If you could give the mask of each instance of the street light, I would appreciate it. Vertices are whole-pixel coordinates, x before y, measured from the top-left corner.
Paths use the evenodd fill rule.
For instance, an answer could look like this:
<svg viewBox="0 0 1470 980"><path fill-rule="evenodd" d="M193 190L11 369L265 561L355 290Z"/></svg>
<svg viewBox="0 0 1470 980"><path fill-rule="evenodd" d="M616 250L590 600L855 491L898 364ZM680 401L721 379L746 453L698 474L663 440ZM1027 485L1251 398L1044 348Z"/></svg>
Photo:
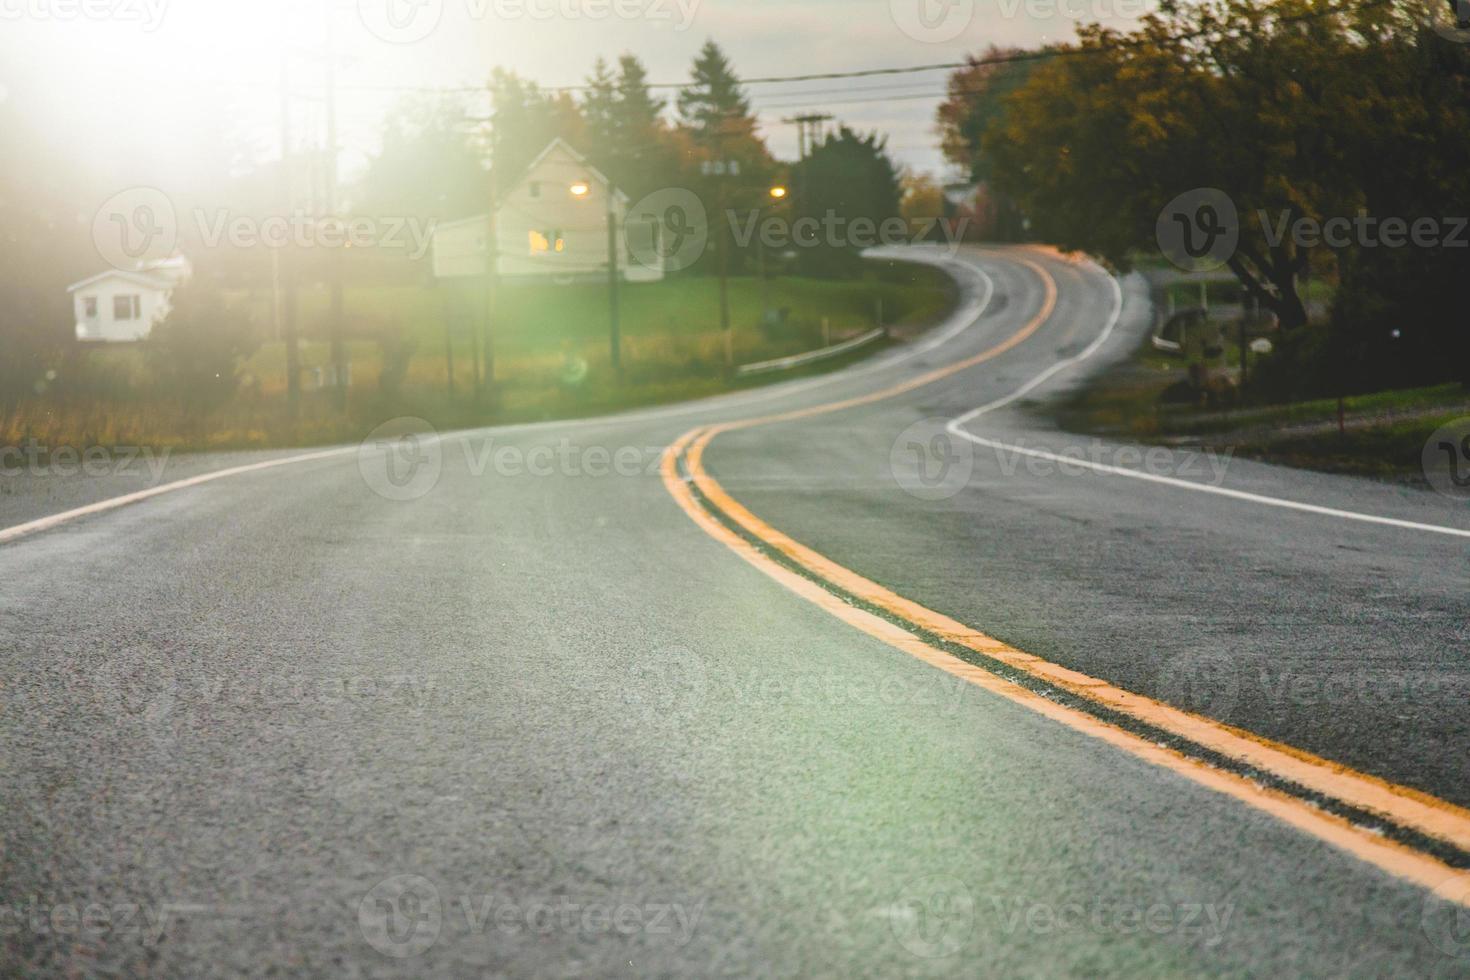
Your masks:
<svg viewBox="0 0 1470 980"><path fill-rule="evenodd" d="M770 315L770 283L767 276L766 251L763 238L758 238L757 244L758 275L761 297L761 315L763 323ZM788 197L788 189L783 185L778 184L770 187L768 191L768 195L772 202L782 202Z"/></svg>
<svg viewBox="0 0 1470 980"><path fill-rule="evenodd" d="M617 218L615 209L617 194L616 189L609 180L607 187L607 211L606 215L607 231L609 307L610 325L610 358L613 369L621 376L621 355L620 320L618 280L619 276L617 246ZM569 186L569 192L574 199L583 200L590 195L590 186L586 180L577 180Z"/></svg>

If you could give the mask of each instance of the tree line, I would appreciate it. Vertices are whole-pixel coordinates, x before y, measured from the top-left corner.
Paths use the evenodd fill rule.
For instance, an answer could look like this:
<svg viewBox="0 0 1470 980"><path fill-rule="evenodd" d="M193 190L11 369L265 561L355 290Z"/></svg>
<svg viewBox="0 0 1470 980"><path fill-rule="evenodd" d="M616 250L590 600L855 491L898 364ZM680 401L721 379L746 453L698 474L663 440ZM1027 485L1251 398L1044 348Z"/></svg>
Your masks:
<svg viewBox="0 0 1470 980"><path fill-rule="evenodd" d="M579 94L547 89L505 70L495 69L488 82L492 108L489 119L472 119L459 99L430 97L408 101L386 124L382 152L374 159L361 184L362 206L381 212L405 209L443 219L466 216L486 209L486 170L497 193L505 193L551 140L560 137L584 155L634 201L659 189L676 187L696 192L713 218L711 233L731 235L723 210L745 214L774 207L768 190L779 184L791 192L780 206L789 221L834 212L849 221L862 216L880 223L899 214L902 177L879 134L861 134L842 126L818 143L805 160L782 162L773 157L734 66L714 41L705 44L693 62L688 83L667 100L652 91L642 62L632 54L620 55L615 65L598 58ZM821 275L850 274L858 267L856 249L824 242L799 250L803 271ZM726 243L738 271L754 265L754 246L731 237ZM719 174L704 165L712 163L727 164ZM709 271L710 255L695 271Z"/></svg>
<svg viewBox="0 0 1470 980"><path fill-rule="evenodd" d="M499 68L486 80L492 111L483 119L458 94L424 93L408 97L386 113L378 148L363 171L343 185L347 214L414 217L420 224L482 215L553 138L561 137L586 156L635 201L654 190L675 186L696 192L711 211L711 232L724 235L732 274L753 273L759 266L758 241L736 239L719 209L780 211L787 222L833 210L848 221L862 216L879 223L899 214L900 175L880 136L838 128L801 161L780 162L769 149L741 80L721 47L709 41L694 58L688 82L666 98L656 94L639 59L631 54L596 62L579 93L551 90ZM0 412L32 395L59 394L79 383L80 364L61 364L75 348L67 284L101 270L86 218L119 189L116 175L102 174L62 146L45 123L43 106L0 99L0 125L13 152L0 155L0 388ZM260 146L223 128L230 113L221 110L200 121L198 151L170 179L133 167L127 182L160 186L184 218L196 210L262 219L297 209L299 202L281 200L282 169L321 174L321 150L299 150L289 159L260 159ZM279 257L301 284L325 279L335 258L328 249L212 248L190 220L179 221L179 248L193 260L201 289L269 290ZM426 263L411 263L390 248L354 249L342 257L350 280L416 282L426 277ZM862 268L855 247L817 241L799 252L798 271L820 275L854 275ZM739 163L739 176L715 177L702 164L716 160ZM232 316L218 333L240 338L253 332ZM713 247L689 274L713 272ZM793 193L777 203L767 193L778 182ZM171 361L204 363L186 350ZM224 314L211 302L210 322L223 322ZM156 347L167 348L170 330L162 330ZM768 268L779 267L780 257L767 255Z"/></svg>
<svg viewBox="0 0 1470 980"><path fill-rule="evenodd" d="M1018 219L1014 233L1099 255L1121 269L1157 252L1157 223L1168 202L1199 189L1221 190L1237 213L1238 243L1226 260L1247 294L1276 316L1282 331L1275 376L1286 394L1308 396L1455 380L1470 383L1470 325L1463 285L1470 270L1470 247L1462 219L1470 213L1470 47L1445 34L1439 3L1354 0L1330 6L1313 0L1216 0L1189 4L1170 1L1129 30L1084 26L1076 43L1031 51L993 49L953 74L938 119L948 158L994 189ZM1315 279L1335 286L1326 316L1313 317L1302 284Z"/></svg>

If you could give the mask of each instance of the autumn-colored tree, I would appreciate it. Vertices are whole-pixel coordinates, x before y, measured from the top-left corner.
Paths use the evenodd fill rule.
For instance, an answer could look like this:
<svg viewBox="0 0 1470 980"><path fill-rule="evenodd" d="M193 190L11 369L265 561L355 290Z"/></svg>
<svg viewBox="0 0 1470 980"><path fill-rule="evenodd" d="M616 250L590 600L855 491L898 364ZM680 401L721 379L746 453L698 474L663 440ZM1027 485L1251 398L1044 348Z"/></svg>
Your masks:
<svg viewBox="0 0 1470 980"><path fill-rule="evenodd" d="M490 80L494 114L492 136L493 174L497 190L503 193L521 176L529 165L554 138L562 138L575 148L585 145L585 121L575 100L568 94L543 91L539 86L503 69L496 68Z"/></svg>
<svg viewBox="0 0 1470 980"><path fill-rule="evenodd" d="M1409 350L1404 326L1392 324L1397 309L1420 312L1419 376L1427 376L1465 346L1464 332L1448 325L1463 319L1449 290L1466 253L1444 248L1421 250L1416 260L1357 236L1337 247L1302 248L1289 231L1303 220L1407 218L1465 213L1470 192L1463 177L1470 165L1470 99L1466 99L1468 52L1433 33L1426 0L1325 6L1312 0L1215 0L1202 4L1166 3L1129 33L1082 27L1078 43L1038 60L1025 83L1000 101L999 114L952 96L944 131L951 158L988 168L1001 189L1018 198L1040 237L1066 247L1089 250L1123 266L1139 249L1152 249L1159 215L1172 199L1208 187L1222 191L1238 214L1239 243L1228 264L1244 286L1291 333L1309 320L1299 283L1309 270L1339 281L1334 357L1351 347L1361 377ZM957 75L957 89L973 84L974 66Z"/></svg>
<svg viewBox="0 0 1470 980"><path fill-rule="evenodd" d="M947 210L943 188L932 175L925 173L905 173L901 179L900 215L906 219L912 232L916 234L929 230L937 231L936 220L945 217Z"/></svg>

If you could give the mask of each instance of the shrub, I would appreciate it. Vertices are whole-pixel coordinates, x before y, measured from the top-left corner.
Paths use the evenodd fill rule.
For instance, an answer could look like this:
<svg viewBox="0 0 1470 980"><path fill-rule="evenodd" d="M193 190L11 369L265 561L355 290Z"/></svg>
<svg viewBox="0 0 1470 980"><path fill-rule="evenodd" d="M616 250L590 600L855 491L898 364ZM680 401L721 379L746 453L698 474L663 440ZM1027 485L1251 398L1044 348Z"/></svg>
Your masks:
<svg viewBox="0 0 1470 980"><path fill-rule="evenodd" d="M227 307L217 290L197 278L174 291L170 313L154 327L145 344L146 358L159 392L164 397L177 400L192 412L211 412L229 400L238 387L241 361L256 350L258 343L248 317Z"/></svg>

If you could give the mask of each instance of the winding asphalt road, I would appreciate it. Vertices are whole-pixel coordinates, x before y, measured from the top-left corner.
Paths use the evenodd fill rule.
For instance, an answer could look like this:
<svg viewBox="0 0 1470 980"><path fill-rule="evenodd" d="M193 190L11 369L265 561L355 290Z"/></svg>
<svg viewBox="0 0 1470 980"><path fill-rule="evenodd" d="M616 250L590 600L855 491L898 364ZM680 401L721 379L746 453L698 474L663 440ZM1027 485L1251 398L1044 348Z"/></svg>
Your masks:
<svg viewBox="0 0 1470 980"><path fill-rule="evenodd" d="M1470 512L1433 493L1177 451L1148 454L1055 432L1032 408L1138 344L1150 316L1138 284L1038 249L908 254L947 266L962 287L959 311L923 339L840 373L656 412L394 442L248 470L0 539L0 973L273 975L1467 975L1470 935L1462 929L1469 738ZM760 519L843 570L972 628L1064 680L1013 691L931 662L840 589L721 512L702 474ZM162 474L1 476L0 529L168 482L293 457L267 453L170 459ZM1087 691L1118 688L1135 703L1185 709L1208 740L1246 733L1273 755L1248 765L1170 740L1176 729L1097 708ZM1287 754L1389 793L1391 804L1367 814L1273 766ZM715 433L699 460L667 452L706 426L773 415L789 417Z"/></svg>

